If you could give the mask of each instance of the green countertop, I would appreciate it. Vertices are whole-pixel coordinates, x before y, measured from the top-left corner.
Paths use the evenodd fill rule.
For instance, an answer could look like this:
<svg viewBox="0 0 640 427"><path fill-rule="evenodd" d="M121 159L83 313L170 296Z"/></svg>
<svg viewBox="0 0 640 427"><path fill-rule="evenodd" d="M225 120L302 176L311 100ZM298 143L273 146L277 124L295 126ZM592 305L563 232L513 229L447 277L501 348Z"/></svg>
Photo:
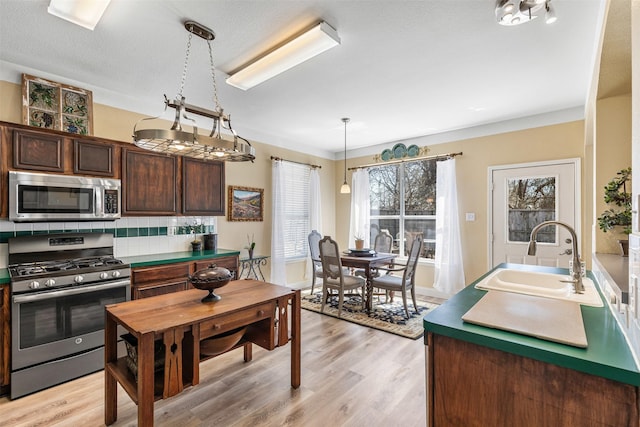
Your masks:
<svg viewBox="0 0 640 427"><path fill-rule="evenodd" d="M424 317L423 324L425 331L465 341L568 368L640 387L640 370L618 324L606 303L603 307L581 306L588 343L588 347L584 349L556 343L514 333L463 322L461 317L488 292L474 288L475 284L492 272L490 271ZM555 273L568 274L568 269L510 264L502 264L495 268L506 268ZM587 276L597 283L590 271Z"/></svg>
<svg viewBox="0 0 640 427"><path fill-rule="evenodd" d="M240 251L236 250L216 249L218 250L206 250L199 252L192 252L188 251L182 252L165 253L144 255L125 257L119 258L124 262L131 265L131 267L140 267L183 262L197 261L197 260L239 255Z"/></svg>
<svg viewBox="0 0 640 427"><path fill-rule="evenodd" d="M4 268L5 269L0 269L0 285L2 285L10 283L10 279L8 269Z"/></svg>

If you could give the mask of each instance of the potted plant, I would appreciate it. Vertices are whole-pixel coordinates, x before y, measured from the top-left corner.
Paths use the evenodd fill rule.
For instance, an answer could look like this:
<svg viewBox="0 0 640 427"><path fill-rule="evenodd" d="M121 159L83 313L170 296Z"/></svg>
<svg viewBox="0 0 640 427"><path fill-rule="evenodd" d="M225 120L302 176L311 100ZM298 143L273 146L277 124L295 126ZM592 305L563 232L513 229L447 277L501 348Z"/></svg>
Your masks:
<svg viewBox="0 0 640 427"><path fill-rule="evenodd" d="M631 167L620 170L617 174L604 188L604 201L612 207L606 210L597 218L599 227L604 233L617 229L627 236L631 231L631 222L632 218L631 211L631 193L627 192L626 183L631 180ZM623 256L628 256L628 239L621 239L617 241L621 247Z"/></svg>
<svg viewBox="0 0 640 427"><path fill-rule="evenodd" d="M248 253L249 259L253 259L253 254L255 247L254 235L252 234L251 238L250 239L248 233L247 235L247 239L248 245L244 248L248 250Z"/></svg>
<svg viewBox="0 0 640 427"><path fill-rule="evenodd" d="M364 247L364 238L360 235L357 234L354 236L355 240L355 249L358 250L362 250Z"/></svg>
<svg viewBox="0 0 640 427"><path fill-rule="evenodd" d="M187 225L189 229L191 234L193 234L194 239L190 242L192 247L192 252L197 252L201 251L202 247L202 243L200 239L199 241L196 233L201 229L201 225L196 222L192 223L194 224L189 224Z"/></svg>

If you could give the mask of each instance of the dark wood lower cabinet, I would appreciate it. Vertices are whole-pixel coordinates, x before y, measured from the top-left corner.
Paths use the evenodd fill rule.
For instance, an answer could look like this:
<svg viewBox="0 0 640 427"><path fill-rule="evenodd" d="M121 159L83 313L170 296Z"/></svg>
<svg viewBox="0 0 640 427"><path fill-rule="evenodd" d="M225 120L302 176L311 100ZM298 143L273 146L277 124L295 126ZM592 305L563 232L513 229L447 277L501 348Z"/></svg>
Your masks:
<svg viewBox="0 0 640 427"><path fill-rule="evenodd" d="M599 426L639 426L638 405L640 401L638 387L581 372L440 335L428 333L427 380L428 426L491 426L495 427L530 426L559 426L568 427Z"/></svg>
<svg viewBox="0 0 640 427"><path fill-rule="evenodd" d="M145 267L135 267L132 269L131 282L131 299L137 299L181 291L194 288L188 283L188 276L197 270L205 268L213 264L229 269L236 277L238 269L238 256L226 256L216 258L199 260L194 262L186 262Z"/></svg>

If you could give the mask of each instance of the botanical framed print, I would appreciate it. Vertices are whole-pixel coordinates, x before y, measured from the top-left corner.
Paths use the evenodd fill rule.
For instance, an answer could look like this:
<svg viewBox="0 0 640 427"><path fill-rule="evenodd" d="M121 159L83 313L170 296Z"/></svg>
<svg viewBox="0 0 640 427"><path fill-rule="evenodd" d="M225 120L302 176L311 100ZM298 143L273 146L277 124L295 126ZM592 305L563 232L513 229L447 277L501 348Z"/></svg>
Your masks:
<svg viewBox="0 0 640 427"><path fill-rule="evenodd" d="M229 221L263 221L264 204L263 189L237 186L228 186L228 203L227 216Z"/></svg>
<svg viewBox="0 0 640 427"><path fill-rule="evenodd" d="M22 80L23 123L32 126L64 131L84 135L93 135L92 118L92 92L87 90L55 82L23 73Z"/></svg>

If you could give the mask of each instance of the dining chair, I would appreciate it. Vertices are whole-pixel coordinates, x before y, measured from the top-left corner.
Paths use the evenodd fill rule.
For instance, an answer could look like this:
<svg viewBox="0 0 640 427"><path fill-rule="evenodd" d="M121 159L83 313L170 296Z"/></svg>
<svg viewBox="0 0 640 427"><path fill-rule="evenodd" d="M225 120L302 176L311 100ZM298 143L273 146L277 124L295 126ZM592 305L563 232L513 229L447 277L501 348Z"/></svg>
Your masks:
<svg viewBox="0 0 640 427"><path fill-rule="evenodd" d="M330 236L325 236L319 243L320 256L322 265L323 280L322 301L321 312L324 312L327 299L328 299L330 290L337 290L339 299L338 308L338 317L341 317L345 291L360 289L362 298L362 309L364 309L365 299L365 286L366 282L362 277L346 274L344 273L340 257L340 253L337 242L333 240Z"/></svg>
<svg viewBox="0 0 640 427"><path fill-rule="evenodd" d="M379 252L384 253L391 253L393 242L393 238L387 229L383 229L377 234L375 238L373 250L377 253ZM352 274L362 277L366 277L365 269L358 269ZM377 275L379 274L376 269L372 274Z"/></svg>
<svg viewBox="0 0 640 427"><path fill-rule="evenodd" d="M410 290L415 312L419 313L417 306L415 294L415 272L419 256L421 252L423 244L423 240L422 235L417 235L412 242L407 263L403 266L398 268L384 269L392 273L403 272L402 277L391 274L387 274L381 275L372 279L372 287L393 292L401 291L406 315L409 317L409 312L407 304L407 291Z"/></svg>
<svg viewBox="0 0 640 427"><path fill-rule="evenodd" d="M316 285L316 278L323 278L322 269L322 263L320 258L319 243L322 237L320 233L316 230L312 230L308 237L308 242L309 246L313 272L312 277L311 294L313 294L315 283Z"/></svg>

